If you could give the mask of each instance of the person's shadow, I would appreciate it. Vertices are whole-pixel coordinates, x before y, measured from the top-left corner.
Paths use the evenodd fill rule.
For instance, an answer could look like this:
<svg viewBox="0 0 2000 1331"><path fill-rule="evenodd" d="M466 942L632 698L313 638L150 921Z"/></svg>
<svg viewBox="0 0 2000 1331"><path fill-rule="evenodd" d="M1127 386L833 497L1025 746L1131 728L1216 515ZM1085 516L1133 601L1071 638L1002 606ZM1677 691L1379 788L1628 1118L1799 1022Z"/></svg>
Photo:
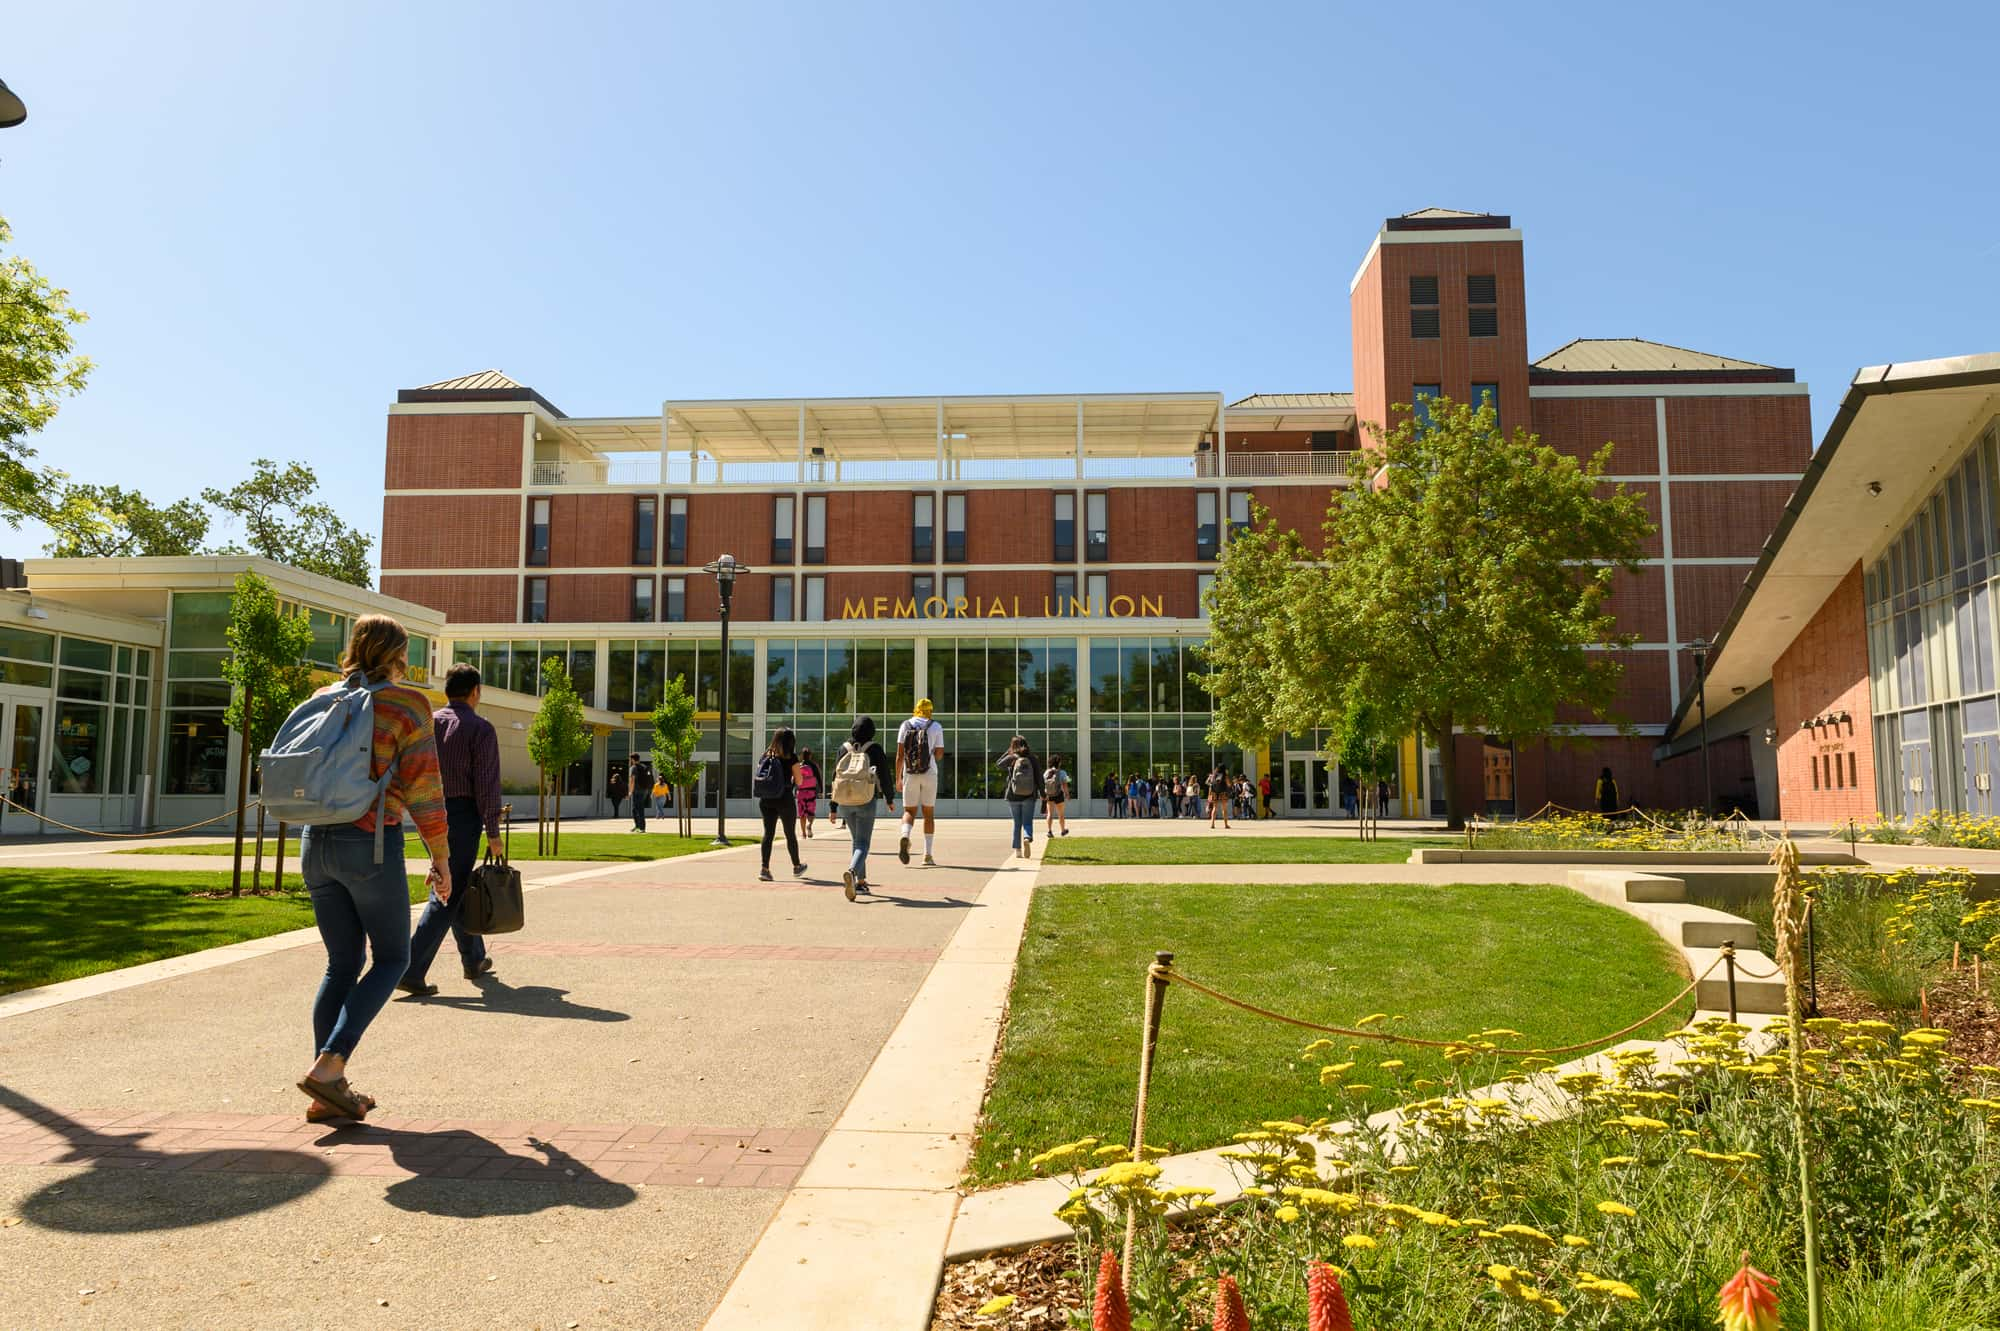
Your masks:
<svg viewBox="0 0 2000 1331"><path fill-rule="evenodd" d="M314 1145L323 1150L346 1145L387 1146L395 1163L418 1176L390 1183L383 1196L390 1204L407 1211L462 1218L528 1214L563 1206L611 1210L632 1203L638 1195L634 1188L605 1178L584 1162L545 1141L529 1136L526 1144L543 1158L535 1161L512 1155L500 1144L466 1129L420 1132L369 1126L364 1123L331 1127ZM452 1186L459 1182L471 1182L471 1187Z"/></svg>
<svg viewBox="0 0 2000 1331"><path fill-rule="evenodd" d="M980 903L947 896L942 898L920 898L906 897L871 890L868 894L857 897L856 904L876 903L911 909L973 909L980 908Z"/></svg>
<svg viewBox="0 0 2000 1331"><path fill-rule="evenodd" d="M444 995L412 996L399 1001L472 1011L489 1012L521 1016L558 1018L598 1022L621 1022L631 1019L628 1013L569 1002L569 990L543 985L510 986L491 974L474 980L480 992L477 996Z"/></svg>

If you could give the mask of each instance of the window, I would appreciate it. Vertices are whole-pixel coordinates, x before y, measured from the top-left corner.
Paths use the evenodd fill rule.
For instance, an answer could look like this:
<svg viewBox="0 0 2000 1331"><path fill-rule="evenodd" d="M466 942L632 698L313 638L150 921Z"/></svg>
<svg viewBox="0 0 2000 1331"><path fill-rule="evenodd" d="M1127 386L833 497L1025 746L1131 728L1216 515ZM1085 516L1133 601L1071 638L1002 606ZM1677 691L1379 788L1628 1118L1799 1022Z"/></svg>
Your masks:
<svg viewBox="0 0 2000 1331"><path fill-rule="evenodd" d="M1440 336L1439 285L1437 276L1411 276L1409 280L1410 302L1410 336L1414 339L1435 339Z"/></svg>
<svg viewBox="0 0 2000 1331"><path fill-rule="evenodd" d="M933 561L935 554L935 495L926 493L913 495L912 542L911 560L916 563L925 563Z"/></svg>
<svg viewBox="0 0 2000 1331"><path fill-rule="evenodd" d="M1107 614L1109 601L1107 574L1091 574L1087 576L1085 613L1089 615L1100 616Z"/></svg>
<svg viewBox="0 0 2000 1331"><path fill-rule="evenodd" d="M530 577L525 580L524 608L523 621L527 623L547 623L547 595L548 579L544 577Z"/></svg>
<svg viewBox="0 0 2000 1331"><path fill-rule="evenodd" d="M916 606L919 617L934 617L925 608L926 602L935 597L935 576L929 574L913 575L911 582L911 596Z"/></svg>
<svg viewBox="0 0 2000 1331"><path fill-rule="evenodd" d="M1204 490L1197 492L1196 555L1198 559L1210 560L1216 558L1219 552L1219 500L1216 492Z"/></svg>
<svg viewBox="0 0 2000 1331"><path fill-rule="evenodd" d="M1072 605L1076 596L1076 579L1074 574L1056 574L1054 578L1053 595L1050 609L1053 616L1066 617L1072 613Z"/></svg>
<svg viewBox="0 0 2000 1331"><path fill-rule="evenodd" d="M1413 418L1421 428L1428 428L1430 422L1429 405L1430 401L1441 396L1440 385L1434 384L1418 384L1413 386L1411 404Z"/></svg>
<svg viewBox="0 0 2000 1331"><path fill-rule="evenodd" d="M1075 525L1076 499L1073 493L1057 493L1053 497L1054 511L1053 520L1054 540L1052 558L1058 562L1072 561L1075 557Z"/></svg>
<svg viewBox="0 0 2000 1331"><path fill-rule="evenodd" d="M826 578L822 575L808 575L804 579L805 612L803 618L810 622L820 622L825 620L825 588Z"/></svg>
<svg viewBox="0 0 2000 1331"><path fill-rule="evenodd" d="M658 499L648 496L634 499L633 549L631 563L651 566L655 562L656 548Z"/></svg>
<svg viewBox="0 0 2000 1331"><path fill-rule="evenodd" d="M1198 578L1198 615L1202 618L1208 618L1208 595L1214 584L1216 575L1212 573L1199 573Z"/></svg>
<svg viewBox="0 0 2000 1331"><path fill-rule="evenodd" d="M1494 414L1494 429L1500 430L1499 411L1500 407L1499 388L1498 383L1474 383L1471 387L1471 401L1474 408L1490 406Z"/></svg>
<svg viewBox="0 0 2000 1331"><path fill-rule="evenodd" d="M679 623L686 621L686 577L670 577L665 580L665 600L663 622Z"/></svg>
<svg viewBox="0 0 2000 1331"><path fill-rule="evenodd" d="M665 562L671 564L683 564L687 562L687 529L688 501L686 497L669 497L667 501L667 522Z"/></svg>
<svg viewBox="0 0 2000 1331"><path fill-rule="evenodd" d="M547 566L550 561L550 526L551 500L547 498L535 498L530 501L530 527L526 563L531 566Z"/></svg>
<svg viewBox="0 0 2000 1331"><path fill-rule="evenodd" d="M791 576L780 576L773 578L771 586L772 610L771 617L773 621L784 622L793 620L793 598L794 584Z"/></svg>
<svg viewBox="0 0 2000 1331"><path fill-rule="evenodd" d="M1085 499L1086 559L1090 562L1105 562L1109 560L1108 511L1108 497L1106 492L1087 492Z"/></svg>
<svg viewBox="0 0 2000 1331"><path fill-rule="evenodd" d="M805 499L805 539L804 562L810 564L822 564L826 562L826 530L827 500L825 495L808 495Z"/></svg>
<svg viewBox="0 0 2000 1331"><path fill-rule="evenodd" d="M1496 280L1493 275L1468 275L1467 280L1468 322L1468 335L1472 337L1497 337L1498 330Z"/></svg>
<svg viewBox="0 0 2000 1331"><path fill-rule="evenodd" d="M1228 493L1228 517L1232 536L1249 531L1251 524L1251 495L1249 491L1238 490Z"/></svg>
<svg viewBox="0 0 2000 1331"><path fill-rule="evenodd" d="M654 595L655 591L654 581L650 576L633 579L631 599L630 618L632 622L653 622L655 617Z"/></svg>
<svg viewBox="0 0 2000 1331"><path fill-rule="evenodd" d="M792 496L775 496L773 504L773 561L779 563L791 563L794 558L795 501Z"/></svg>
<svg viewBox="0 0 2000 1331"><path fill-rule="evenodd" d="M946 494L945 499L945 549L944 558L946 562L964 562L966 558L966 496L962 494Z"/></svg>
<svg viewBox="0 0 2000 1331"><path fill-rule="evenodd" d="M944 599L947 604L947 615L958 615L960 604L967 601L965 576L953 574L945 577Z"/></svg>

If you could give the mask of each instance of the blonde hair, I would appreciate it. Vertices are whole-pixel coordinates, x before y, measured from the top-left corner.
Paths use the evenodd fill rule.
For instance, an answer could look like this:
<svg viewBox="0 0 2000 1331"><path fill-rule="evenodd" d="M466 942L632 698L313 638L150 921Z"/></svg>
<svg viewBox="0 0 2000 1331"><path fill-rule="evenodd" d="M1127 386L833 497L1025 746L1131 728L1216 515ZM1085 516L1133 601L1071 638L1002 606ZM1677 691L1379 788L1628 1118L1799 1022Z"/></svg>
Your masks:
<svg viewBox="0 0 2000 1331"><path fill-rule="evenodd" d="M388 615L367 615L354 622L349 641L340 659L340 668L345 676L361 672L371 684L390 678L399 664L407 670L408 633L398 621Z"/></svg>

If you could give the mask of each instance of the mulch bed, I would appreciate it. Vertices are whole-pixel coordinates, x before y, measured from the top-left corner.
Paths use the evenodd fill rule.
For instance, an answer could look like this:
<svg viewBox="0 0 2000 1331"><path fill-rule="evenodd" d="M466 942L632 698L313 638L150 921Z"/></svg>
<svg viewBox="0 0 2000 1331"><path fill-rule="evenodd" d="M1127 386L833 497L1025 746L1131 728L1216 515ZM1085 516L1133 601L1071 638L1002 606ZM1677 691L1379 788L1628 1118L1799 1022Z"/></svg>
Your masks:
<svg viewBox="0 0 2000 1331"><path fill-rule="evenodd" d="M2000 1008L1989 988L1975 987L1970 967L1947 973L1927 989L1925 1007L1915 1014L1884 1010L1846 988L1822 969L1819 983L1820 1015L1846 1020L1885 1020L1900 1026L1908 1024L1945 1028L1952 1033L1948 1051L1972 1064L2000 1065ZM1990 986L1991 971L1981 977Z"/></svg>

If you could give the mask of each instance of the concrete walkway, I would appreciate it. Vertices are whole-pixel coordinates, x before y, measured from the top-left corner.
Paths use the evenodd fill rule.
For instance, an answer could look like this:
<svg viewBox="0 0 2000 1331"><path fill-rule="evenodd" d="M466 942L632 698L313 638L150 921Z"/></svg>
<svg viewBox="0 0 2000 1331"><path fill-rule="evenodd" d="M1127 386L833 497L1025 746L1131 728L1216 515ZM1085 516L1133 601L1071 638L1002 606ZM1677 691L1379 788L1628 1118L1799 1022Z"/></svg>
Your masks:
<svg viewBox="0 0 2000 1331"><path fill-rule="evenodd" d="M31 991L0 1011L0 1223L0 1266L8 1325L55 1327L499 1326L696 1328L705 1321L965 922L979 919L1007 846L1002 823L947 824L934 870L896 863L894 822L877 829L876 898L848 904L838 887L848 839L827 829L806 847L810 878L757 884L755 847L635 865L530 865L529 928L494 940L495 977L474 983L459 979L449 943L432 973L443 992L432 1000L397 999L372 1026L352 1067L355 1084L383 1102L366 1127L331 1130L305 1125L295 1081L310 1060L309 1006L324 959L314 935L292 935L78 982L86 992ZM965 955L991 979L1011 966L1014 939L987 937ZM969 1003L989 1051L1006 985ZM934 1036L911 1030L904 1060L936 1060ZM116 857L116 867L172 867L175 857ZM857 1135L839 1143L848 1155L879 1145Z"/></svg>

